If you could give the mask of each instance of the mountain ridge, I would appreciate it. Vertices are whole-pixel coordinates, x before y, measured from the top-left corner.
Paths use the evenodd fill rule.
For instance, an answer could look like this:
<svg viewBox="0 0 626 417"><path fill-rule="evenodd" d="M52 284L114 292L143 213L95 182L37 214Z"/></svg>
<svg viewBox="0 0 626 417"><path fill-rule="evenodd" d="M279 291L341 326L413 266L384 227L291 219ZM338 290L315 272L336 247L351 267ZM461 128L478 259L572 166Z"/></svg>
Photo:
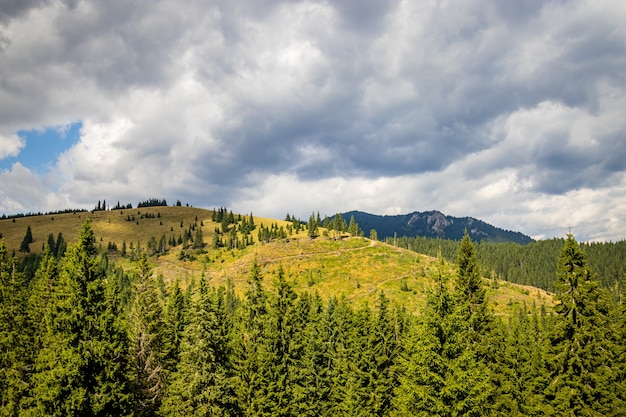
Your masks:
<svg viewBox="0 0 626 417"><path fill-rule="evenodd" d="M383 239L396 236L423 237L437 238L453 240L461 240L466 229L473 241L504 242L511 242L525 244L535 241L530 237L520 232L512 231L497 227L478 219L471 217L456 217L447 215L437 210L432 210L423 212L415 211L407 214L391 215L379 215L354 210L341 214L347 223L352 216L366 234L372 229L376 230L378 237Z"/></svg>

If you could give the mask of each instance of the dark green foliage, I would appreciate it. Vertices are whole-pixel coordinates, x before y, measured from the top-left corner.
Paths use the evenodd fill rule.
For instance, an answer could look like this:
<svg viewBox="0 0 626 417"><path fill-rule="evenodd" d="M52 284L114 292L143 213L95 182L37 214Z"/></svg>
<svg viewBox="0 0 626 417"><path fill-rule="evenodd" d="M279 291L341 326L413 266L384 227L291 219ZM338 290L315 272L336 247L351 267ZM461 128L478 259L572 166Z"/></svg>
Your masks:
<svg viewBox="0 0 626 417"><path fill-rule="evenodd" d="M161 200L157 198L151 198L149 199L138 203L137 208L145 207L166 206L167 206L167 203L165 198Z"/></svg>
<svg viewBox="0 0 626 417"><path fill-rule="evenodd" d="M184 330L189 320L189 305L190 301L188 297L180 288L178 280L176 280L168 298L164 313L165 334L165 344L164 367L168 372L172 372L176 371L180 349L180 345L183 335Z"/></svg>
<svg viewBox="0 0 626 417"><path fill-rule="evenodd" d="M555 262L564 243L564 239L552 239L533 242L523 245L515 243L505 243L481 242L476 245L477 258L483 267L483 276L494 276L500 279L525 285L530 285L551 291L555 291L556 276L554 272ZM626 273L626 265L623 261L626 257L626 241L619 242L585 243L579 245L587 254L590 268L598 274L598 279L601 285L612 290L614 299L619 298L619 293L623 291L623 280ZM413 238L401 237L396 240L398 246L432 256L437 256L437 250L441 248L445 259L451 261L455 260L460 241L419 237Z"/></svg>
<svg viewBox="0 0 626 417"><path fill-rule="evenodd" d="M126 358L127 344L121 306L117 297L117 290L112 280L109 286L105 285L104 274L97 262L94 234L88 221L84 224L77 244L69 246L61 265L59 285L55 287L46 312L46 331L43 336L44 346L39 353L33 388L38 414L51 415L119 415L128 412L130 391L126 376L128 371Z"/></svg>
<svg viewBox="0 0 626 417"><path fill-rule="evenodd" d="M466 232L460 244L456 262L458 269L455 286L456 311L460 316L459 318L467 327L466 335L470 344L479 343L482 336L489 332L489 328L491 320L487 305L486 292L481 277L476 255L476 250L472 241Z"/></svg>
<svg viewBox="0 0 626 417"><path fill-rule="evenodd" d="M135 416L153 416L159 408L165 389L166 372L164 364L166 350L165 345L165 327L162 310L155 282L145 252L143 252L137 264L137 274L135 286L135 294L130 313L129 325L130 359L132 369L133 409Z"/></svg>
<svg viewBox="0 0 626 417"><path fill-rule="evenodd" d="M25 253L31 252L30 251L30 249L29 244L33 242L33 238L30 226L28 226L24 237L20 245L19 251Z"/></svg>
<svg viewBox="0 0 626 417"><path fill-rule="evenodd" d="M548 364L550 375L550 381L546 391L546 397L554 413L561 414L568 412L578 415L615 415L624 405L616 395L617 370L615 362L617 350L616 342L617 338L611 325L612 307L607 291L603 289L588 268L586 256L571 234L568 234L558 262L556 305L557 320L550 334L550 354Z"/></svg>
<svg viewBox="0 0 626 417"><path fill-rule="evenodd" d="M234 340L234 365L235 369L237 393L240 408L245 416L265 415L267 406L266 387L263 377L264 370L263 353L264 332L268 323L267 300L262 284L263 277L260 267L255 259L247 284L246 299L237 321L239 337Z"/></svg>
<svg viewBox="0 0 626 417"><path fill-rule="evenodd" d="M350 218L349 224L347 230L347 232L353 236L358 236L362 234L362 232L359 227L358 223L355 220L353 214Z"/></svg>
<svg viewBox="0 0 626 417"><path fill-rule="evenodd" d="M289 364L293 362L294 358L290 343L298 326L296 313L294 309L294 305L297 295L285 278L283 269L281 264L278 271L275 286L276 293L270 296L268 305L269 311L269 318L264 337L267 341L263 354L263 367L264 373L263 378L267 383L268 413L273 416L290 416L289 407L293 397L293 387Z"/></svg>
<svg viewBox="0 0 626 417"><path fill-rule="evenodd" d="M162 415L225 416L234 416L241 415L238 407L232 370L230 363L229 328L230 321L226 309L224 289L207 288L206 281L201 279L196 297L192 304L192 314L190 324L186 327L181 344L180 359L176 370L171 377L170 388L161 411Z"/></svg>
<svg viewBox="0 0 626 417"><path fill-rule="evenodd" d="M3 238L0 242L0 416L10 416L17 415L19 410L30 404L29 389L30 370L32 366L34 345L29 327L30 322L27 314L28 292L28 286L23 276L17 269L17 259L8 255Z"/></svg>
<svg viewBox="0 0 626 417"><path fill-rule="evenodd" d="M490 367L495 363L489 353L491 324L492 320L486 308L485 292L478 274L474 247L467 233L461 244L458 255L458 269L454 292L450 294L441 254L436 286L428 292L426 308L421 322L416 322L407 342L407 354L400 386L397 390L397 396L394 400L400 415L410 414L451 416L458 415L487 415L495 395Z"/></svg>
<svg viewBox="0 0 626 417"><path fill-rule="evenodd" d="M315 218L314 214L311 214L308 224L308 233L309 237L313 239L319 236L318 229L318 224Z"/></svg>

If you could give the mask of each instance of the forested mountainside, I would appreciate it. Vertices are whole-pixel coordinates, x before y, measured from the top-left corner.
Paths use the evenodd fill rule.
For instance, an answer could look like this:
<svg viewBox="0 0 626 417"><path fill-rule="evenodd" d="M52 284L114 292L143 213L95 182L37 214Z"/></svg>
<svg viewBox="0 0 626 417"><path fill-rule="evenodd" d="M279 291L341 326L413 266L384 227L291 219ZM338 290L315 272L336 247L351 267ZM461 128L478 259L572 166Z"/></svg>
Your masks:
<svg viewBox="0 0 626 417"><path fill-rule="evenodd" d="M512 243L501 243L483 242L477 243L477 256L482 268L483 275L487 277L496 277L503 280L524 285L530 285L549 291L554 291L556 279L554 271L559 252L564 243L564 239L554 239L538 241L523 245ZM619 298L623 291L623 283L626 276L626 240L617 242L580 243L581 250L585 253L589 260L589 267L603 286L609 288L614 296ZM420 253L436 256L438 250L441 249L445 258L452 261L461 242L444 239L433 239L420 237L414 238L402 237L395 240L397 245ZM392 238L387 238L387 242L393 242Z"/></svg>
<svg viewBox="0 0 626 417"><path fill-rule="evenodd" d="M203 259L198 277L183 274L170 280L154 272L160 258L173 263L158 242L147 246L138 241L123 254L109 244L105 250L88 220L62 250L46 246L30 280L19 269L20 262L0 242L0 414L5 415L226 415L230 416L311 415L403 416L408 415L621 415L625 409L626 351L626 312L620 300L614 300L593 274L584 251L571 234L563 241L555 260L555 307L549 311L533 302L518 304L506 318L495 314L489 304L487 292L506 283L481 278L476 245L466 233L458 245L452 265L441 254L429 268L433 283L420 289L424 296L417 314L409 314L402 304L391 302L387 292L398 291L417 298L419 293L394 287L375 293L375 303L355 303L344 297L319 293L314 278L309 289L295 289L295 277L286 272L306 254L282 256L282 262L268 263L260 250L282 240L297 245L307 242L353 242L358 245L336 255L341 261L345 254L370 250L381 259L393 258L395 252L361 245L362 238L344 239L344 234L323 238L310 231L290 234L284 223L267 226L251 216L233 216L221 209L209 218L179 225L187 242L171 246L182 265ZM241 254L255 255L243 282L232 282L238 270L224 267ZM167 216L150 216L127 222L130 231L142 222L171 231ZM114 226L109 213L99 219L101 232ZM351 282L348 277L339 275L332 280ZM390 271L376 270L383 279ZM207 245L201 230L211 237Z"/></svg>
<svg viewBox="0 0 626 417"><path fill-rule="evenodd" d="M346 224L352 216L366 234L372 229L376 230L379 238L383 239L394 236L425 237L458 240L462 238L466 229L473 241L480 242L486 241L493 242L513 242L523 244L533 241L533 239L519 232L505 230L491 225L480 220L469 217L458 218L446 215L438 211L416 212L400 215L375 215L357 211L353 211L342 214Z"/></svg>

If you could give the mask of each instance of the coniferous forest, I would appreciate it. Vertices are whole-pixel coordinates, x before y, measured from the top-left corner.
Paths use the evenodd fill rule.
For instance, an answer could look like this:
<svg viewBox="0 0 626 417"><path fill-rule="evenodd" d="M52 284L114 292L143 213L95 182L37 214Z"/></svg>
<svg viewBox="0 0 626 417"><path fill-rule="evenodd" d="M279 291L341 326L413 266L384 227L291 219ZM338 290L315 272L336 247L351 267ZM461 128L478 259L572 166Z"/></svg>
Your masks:
<svg viewBox="0 0 626 417"><path fill-rule="evenodd" d="M552 313L526 304L510 317L495 316L487 306L481 259L488 259L483 247L474 244L466 233L451 254L438 247L438 272L419 314L409 314L380 291L375 305L352 305L346 298L322 297L316 292L296 292L281 269L267 271L256 261L250 270L245 289L238 296L232 284L216 287L204 276L183 288L177 281L166 287L155 278L148 255L141 253L129 271L117 266L97 246L91 224L85 221L77 242L69 243L63 253L46 249L31 280L20 270L18 261L0 242L0 416L28 416L345 416L626 415L626 312L589 264L586 246L578 244L572 234L560 242L548 288L554 289L557 305ZM454 273L449 272L450 257L454 262Z"/></svg>

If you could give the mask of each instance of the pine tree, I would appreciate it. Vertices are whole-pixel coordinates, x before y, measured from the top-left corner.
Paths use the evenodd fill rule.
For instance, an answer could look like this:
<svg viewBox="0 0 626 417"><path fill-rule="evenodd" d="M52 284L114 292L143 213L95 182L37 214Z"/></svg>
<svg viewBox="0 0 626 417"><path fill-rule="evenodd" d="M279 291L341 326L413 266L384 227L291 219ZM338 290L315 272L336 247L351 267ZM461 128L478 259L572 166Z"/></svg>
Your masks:
<svg viewBox="0 0 626 417"><path fill-rule="evenodd" d="M33 238L30 226L28 226L24 237L20 245L19 251L25 253L31 252L30 251L30 249L29 244L33 242Z"/></svg>
<svg viewBox="0 0 626 417"><path fill-rule="evenodd" d="M127 379L126 352L128 347L121 312L122 307L117 296L114 280L109 281L110 286L106 286L104 272L99 267L96 256L95 238L88 220L84 223L77 244L70 244L62 261L59 282L52 295L46 314L46 333L43 338L44 345L37 358L37 372L34 376L34 394L37 400L37 414L58 416L65 415L120 415L128 412L130 390Z"/></svg>
<svg viewBox="0 0 626 417"><path fill-rule="evenodd" d="M499 359L496 370L498 377L496 381L497 398L493 406L494 411L500 415L538 415L547 413L543 406L543 391L546 385L544 337L539 325L536 309L529 312L524 304L509 320L509 326L505 341L499 348Z"/></svg>
<svg viewBox="0 0 626 417"><path fill-rule="evenodd" d="M183 336L184 330L188 323L189 309L189 300L185 293L181 290L180 285L178 280L176 280L168 298L164 313L165 333L166 333L165 342L165 350L164 363L165 369L169 372L174 372L176 371L179 358L180 346Z"/></svg>
<svg viewBox="0 0 626 417"><path fill-rule="evenodd" d="M493 355L498 353L491 348L495 345L494 320L487 306L486 291L481 277L476 255L476 249L466 230L459 246L457 257L457 272L454 296L455 300L454 319L455 325L459 326L458 340L461 350L459 355L455 358L453 371L455 375L455 391L457 395L454 400L456 409L461 413L482 415L486 413L490 404L493 403L494 389L491 379L494 375L490 372L491 364L496 361Z"/></svg>
<svg viewBox="0 0 626 417"><path fill-rule="evenodd" d="M492 319L487 306L486 291L480 275L480 271L477 262L476 249L466 230L458 248L457 261L458 271L455 286L455 295L457 306L457 311L461 315L460 319L467 325L466 334L469 343L477 343L481 341L482 337L489 332Z"/></svg>
<svg viewBox="0 0 626 417"><path fill-rule="evenodd" d="M133 377L133 408L136 416L153 416L159 408L165 388L166 372L164 368L165 342L164 324L162 309L146 254L144 251L137 264L137 275L135 287L135 297L131 307L129 329L130 355Z"/></svg>
<svg viewBox="0 0 626 417"><path fill-rule="evenodd" d="M50 233L48 237L47 243L49 250L52 254L54 254L56 250L56 245L53 233Z"/></svg>
<svg viewBox="0 0 626 417"><path fill-rule="evenodd" d="M353 215L351 215L348 228L347 231L353 236L357 236L361 233L359 233L359 229L358 222L357 224Z"/></svg>
<svg viewBox="0 0 626 417"><path fill-rule="evenodd" d="M9 256L6 249L4 239L0 239L0 416L11 416L18 415L19 411L28 406L30 377L33 351L35 347L32 341L32 333L27 314L28 287L23 275L17 271L17 260L13 257Z"/></svg>
<svg viewBox="0 0 626 417"><path fill-rule="evenodd" d="M376 315L372 324L372 330L369 335L368 341L373 353L372 357L373 365L370 371L372 379L372 389L369 401L369 406L375 416L388 416L392 408L392 402L395 387L399 385L398 378L403 332L403 318L400 311L392 311L389 300L381 290L376 311Z"/></svg>
<svg viewBox="0 0 626 417"><path fill-rule="evenodd" d="M201 227L198 227L195 232L195 235L193 243L193 248L198 250L202 250L204 246L203 237L203 235Z"/></svg>
<svg viewBox="0 0 626 417"><path fill-rule="evenodd" d="M293 397L293 386L289 366L293 359L290 347L290 342L294 336L294 331L298 326L295 322L296 318L294 308L294 303L297 297L290 284L286 281L282 264L278 270L275 286L276 294L271 297L268 304L269 310L269 318L265 338L264 349L262 356L264 367L264 379L267 383L268 411L272 416L286 416L291 415L289 408Z"/></svg>
<svg viewBox="0 0 626 417"><path fill-rule="evenodd" d="M58 263L51 248L46 245L42 258L31 285L31 290L29 298L29 313L34 326L35 346L41 346L42 342L42 338L46 331L45 316L55 288L58 284L59 275L58 272Z"/></svg>
<svg viewBox="0 0 626 417"><path fill-rule="evenodd" d="M458 257L458 269L454 294L449 291L443 258L439 250L439 265L436 286L427 293L427 301L421 323L414 323L407 339L405 371L401 378L394 403L399 415L439 415L443 416L466 415L487 415L493 395L490 378L489 364L486 353L489 317L481 317L488 314L484 305L484 293L478 272L473 244L466 234L460 247Z"/></svg>
<svg viewBox="0 0 626 417"><path fill-rule="evenodd" d="M398 416L409 415L432 415L449 416L454 415L455 394L452 388L455 384L454 362L460 355L462 348L459 340L460 326L453 313L455 306L454 299L448 288L448 277L444 269L445 264L440 250L437 279L434 287L427 292L427 299L421 323L413 320L405 345L405 359L403 365L404 371L401 375L394 402Z"/></svg>
<svg viewBox="0 0 626 417"><path fill-rule="evenodd" d="M240 409L247 416L254 416L265 415L267 405L266 384L263 378L262 347L268 319L266 296L262 284L263 277L261 269L255 257L247 283L246 298L242 310L242 315L238 320L239 327L234 349L234 364L237 377L237 395Z"/></svg>
<svg viewBox="0 0 626 417"><path fill-rule="evenodd" d="M311 214L308 224L308 234L311 239L315 239L318 235L318 228L317 223L315 220L314 214Z"/></svg>
<svg viewBox="0 0 626 417"><path fill-rule="evenodd" d="M616 336L613 332L610 320L612 315L610 299L606 290L600 287L599 283L588 267L586 256L570 232L561 251L558 266L555 298L557 302L555 309L557 321L550 335L550 356L548 361L551 381L546 391L548 401L553 408L552 413L558 414L571 413L575 415L611 415L620 414L624 406L623 402L616 396L615 387L617 376L615 361L616 355Z"/></svg>
<svg viewBox="0 0 626 417"><path fill-rule="evenodd" d="M348 363L346 379L346 383L343 389L343 402L341 405L342 414L350 416L373 416L373 409L368 400L369 400L373 390L372 383L372 376L370 373L375 366L373 358L373 350L368 341L371 330L372 317L370 308L365 305L355 312L353 325L348 344L350 361Z"/></svg>
<svg viewBox="0 0 626 417"><path fill-rule="evenodd" d="M197 297L192 304L192 318L185 330L181 344L180 360L176 371L172 374L170 387L161 409L161 415L228 416L241 416L238 406L230 361L229 328L225 300L224 289L209 289L203 276L200 281Z"/></svg>
<svg viewBox="0 0 626 417"><path fill-rule="evenodd" d="M331 401L333 384L332 375L332 356L329 344L329 336L334 329L328 328L321 298L317 294L306 301L307 296L302 297L302 304L298 302L297 310L300 314L302 307L310 306L308 316L302 335L300 348L293 346L294 362L292 368L293 384L292 415L305 416L312 416L329 415L333 405Z"/></svg>
<svg viewBox="0 0 626 417"><path fill-rule="evenodd" d="M61 232L59 232L57 236L57 237L55 245L55 250L54 254L57 259L59 259L63 257L67 248L67 245L65 241Z"/></svg>

